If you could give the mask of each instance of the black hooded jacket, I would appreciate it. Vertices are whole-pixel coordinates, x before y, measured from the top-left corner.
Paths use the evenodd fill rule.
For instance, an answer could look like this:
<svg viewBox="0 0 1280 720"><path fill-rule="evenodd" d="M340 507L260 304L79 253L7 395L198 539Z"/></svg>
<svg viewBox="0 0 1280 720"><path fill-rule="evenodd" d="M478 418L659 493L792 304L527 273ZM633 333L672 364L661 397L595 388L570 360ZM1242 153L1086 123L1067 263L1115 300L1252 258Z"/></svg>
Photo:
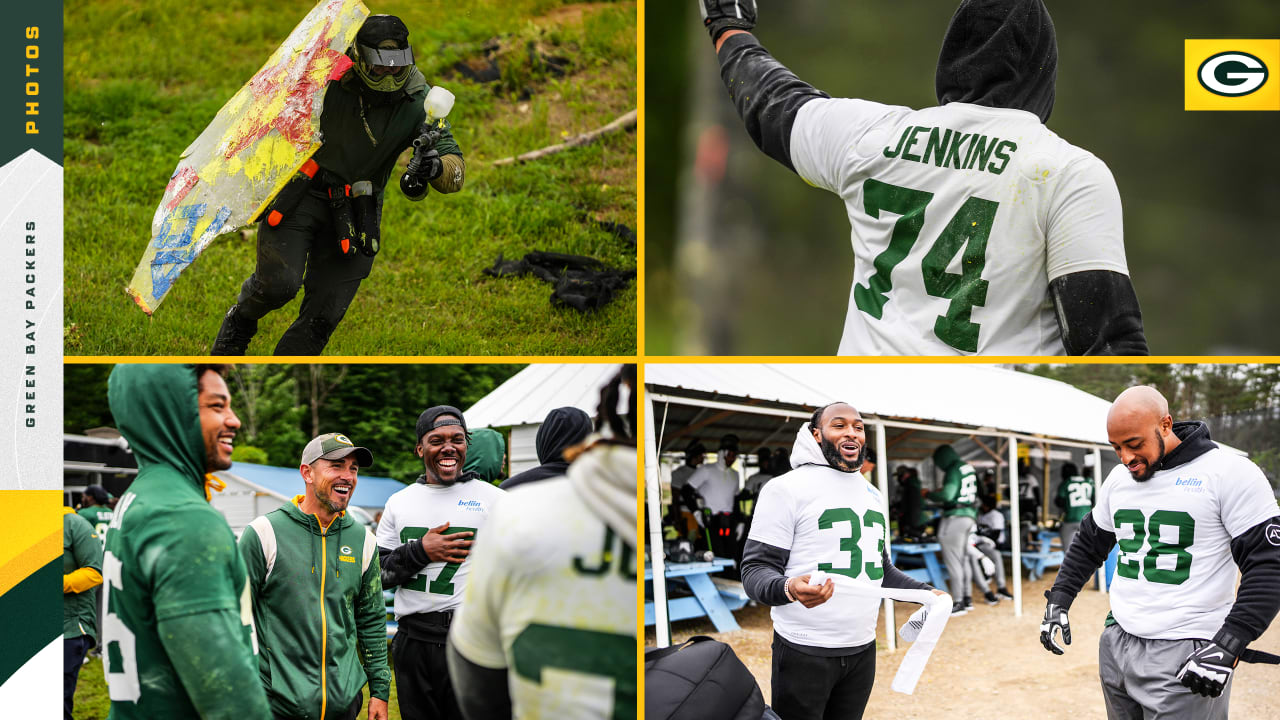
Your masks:
<svg viewBox="0 0 1280 720"><path fill-rule="evenodd" d="M1053 22L1041 0L966 0L959 5L942 43L935 80L935 88L940 105L959 102L991 107L1020 109L1032 112L1046 124L1054 105L1057 64L1057 45Z"/></svg>
<svg viewBox="0 0 1280 720"><path fill-rule="evenodd" d="M564 475L569 464L563 457L563 451L585 439L594 428L590 416L582 410L572 407L563 407L552 410L537 431L535 442L538 459L541 464L509 478L500 485L501 489L506 490L530 482Z"/></svg>

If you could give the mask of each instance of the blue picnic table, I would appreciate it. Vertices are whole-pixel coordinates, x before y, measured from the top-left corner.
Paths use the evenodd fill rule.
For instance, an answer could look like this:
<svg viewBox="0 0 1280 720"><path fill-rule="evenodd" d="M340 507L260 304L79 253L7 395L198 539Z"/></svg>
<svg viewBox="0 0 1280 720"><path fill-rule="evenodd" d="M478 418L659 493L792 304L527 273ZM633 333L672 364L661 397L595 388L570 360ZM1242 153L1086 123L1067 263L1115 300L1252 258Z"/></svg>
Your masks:
<svg viewBox="0 0 1280 720"><path fill-rule="evenodd" d="M938 554L941 547L939 543L890 543L890 560L908 575L922 582L928 583L934 587L949 592L947 581L948 576L945 568L939 560ZM916 558L924 564L924 568L903 568L899 563L899 556L905 556Z"/></svg>
<svg viewBox="0 0 1280 720"><path fill-rule="evenodd" d="M1048 531L1039 531L1037 538L1037 550L1023 550L1020 555L1023 567L1028 570L1029 577L1033 580L1039 579L1048 568L1061 566L1064 555L1063 549L1053 549L1054 542L1059 540L1059 533ZM1002 551L1002 555L1011 557L1012 551Z"/></svg>
<svg viewBox="0 0 1280 720"><path fill-rule="evenodd" d="M727 632L740 629L731 611L744 607L748 599L742 589L719 586L712 580L711 575L734 565L734 560L718 557L709 562L669 563L665 565L664 574L669 586L675 581L688 587L694 595L667 599L668 620L681 620L706 616L710 618L718 632ZM656 623L655 602L647 601L645 605L645 625L652 625ZM645 566L645 583L650 583L653 578L652 566ZM651 588L647 588L647 593L651 596Z"/></svg>

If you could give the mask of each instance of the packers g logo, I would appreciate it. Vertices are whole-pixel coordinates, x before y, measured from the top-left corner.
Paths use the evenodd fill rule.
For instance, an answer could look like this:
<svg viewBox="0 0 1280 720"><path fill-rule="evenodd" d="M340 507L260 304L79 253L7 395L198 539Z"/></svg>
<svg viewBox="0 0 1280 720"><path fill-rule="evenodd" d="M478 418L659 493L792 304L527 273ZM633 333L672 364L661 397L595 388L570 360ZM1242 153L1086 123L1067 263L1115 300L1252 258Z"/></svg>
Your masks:
<svg viewBox="0 0 1280 720"><path fill-rule="evenodd" d="M1280 69L1280 40L1236 39L1210 40L1188 40L1185 44L1184 106L1186 110L1280 110L1280 84L1272 75L1272 69Z"/></svg>
<svg viewBox="0 0 1280 720"><path fill-rule="evenodd" d="M1268 69L1261 59L1247 53L1230 51L1215 54L1202 63L1198 72L1198 79L1202 87L1217 95L1236 97L1247 95L1256 91L1265 83L1269 75Z"/></svg>

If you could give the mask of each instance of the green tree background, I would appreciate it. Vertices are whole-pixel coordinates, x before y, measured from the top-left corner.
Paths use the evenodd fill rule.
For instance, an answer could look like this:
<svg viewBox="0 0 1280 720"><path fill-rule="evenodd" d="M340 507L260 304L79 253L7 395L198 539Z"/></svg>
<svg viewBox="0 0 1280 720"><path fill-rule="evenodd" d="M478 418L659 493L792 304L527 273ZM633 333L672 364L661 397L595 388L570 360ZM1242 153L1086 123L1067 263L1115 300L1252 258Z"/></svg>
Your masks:
<svg viewBox="0 0 1280 720"><path fill-rule="evenodd" d="M1168 399L1173 420L1203 420L1208 424L1212 438L1244 451L1267 473L1274 487L1280 488L1280 366L1257 364L1069 364L1017 365L1017 369L1061 381L1109 401L1126 388L1140 384L1154 386Z"/></svg>
<svg viewBox="0 0 1280 720"><path fill-rule="evenodd" d="M408 482L421 473L421 461L413 454L414 428L418 415L430 405L449 404L464 410L526 366L522 365L375 364L333 365L244 364L233 367L228 376L233 408L242 422L233 459L287 467L296 465L305 442L324 432L341 432L373 452L376 463L366 472ZM112 365L67 364L64 380L67 401L64 413L64 433L79 434L93 427L114 427L107 399L106 384Z"/></svg>
<svg viewBox="0 0 1280 720"><path fill-rule="evenodd" d="M1208 3L1175 0L1161 3L1050 3L1060 52L1056 103L1048 128L1104 160L1113 171L1123 199L1127 260L1142 307L1150 348L1154 354L1277 354L1280 342L1272 312L1280 303L1280 256L1274 242L1280 223L1280 144L1275 143L1276 113L1183 111L1183 39L1274 36L1280 21L1280 6L1271 0ZM710 44L690 3L646 3L646 350L651 354L833 354L840 338L853 269L845 207L835 195L814 189L754 148L726 95ZM761 20L756 35L776 57L802 78L835 97L857 97L918 108L936 104L933 83L939 45L957 1L882 3L759 0ZM694 163L694 146L713 159L720 137L728 144L727 164L719 176L714 162ZM690 251L690 238L701 232L706 242Z"/></svg>

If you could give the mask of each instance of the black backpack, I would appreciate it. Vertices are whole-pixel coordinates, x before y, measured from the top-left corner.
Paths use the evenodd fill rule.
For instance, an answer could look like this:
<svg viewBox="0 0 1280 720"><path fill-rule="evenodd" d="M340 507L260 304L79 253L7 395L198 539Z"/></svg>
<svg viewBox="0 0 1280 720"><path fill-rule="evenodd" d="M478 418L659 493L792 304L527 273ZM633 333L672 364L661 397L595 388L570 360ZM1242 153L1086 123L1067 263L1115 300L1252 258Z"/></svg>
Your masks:
<svg viewBox="0 0 1280 720"><path fill-rule="evenodd" d="M728 645L705 636L695 636L682 644L666 648L646 650L645 699L645 720L760 720L778 717L765 705L760 689L751 673Z"/></svg>

